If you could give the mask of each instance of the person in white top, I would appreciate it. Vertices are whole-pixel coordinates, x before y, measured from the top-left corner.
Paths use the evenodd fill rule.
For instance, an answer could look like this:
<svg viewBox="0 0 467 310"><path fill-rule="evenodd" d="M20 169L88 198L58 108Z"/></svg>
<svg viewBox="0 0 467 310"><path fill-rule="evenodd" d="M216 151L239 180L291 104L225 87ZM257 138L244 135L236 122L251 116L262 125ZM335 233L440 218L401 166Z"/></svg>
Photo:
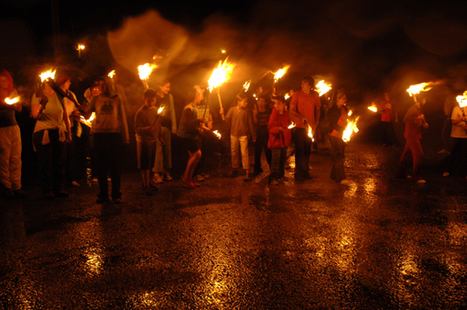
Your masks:
<svg viewBox="0 0 467 310"><path fill-rule="evenodd" d="M447 171L443 173L443 176L448 176L454 173L458 174L463 177L466 177L467 171L467 122L466 124L467 116L467 107L460 104L454 107L452 111L451 118L452 125L451 134L451 153L449 157L448 163L448 167Z"/></svg>

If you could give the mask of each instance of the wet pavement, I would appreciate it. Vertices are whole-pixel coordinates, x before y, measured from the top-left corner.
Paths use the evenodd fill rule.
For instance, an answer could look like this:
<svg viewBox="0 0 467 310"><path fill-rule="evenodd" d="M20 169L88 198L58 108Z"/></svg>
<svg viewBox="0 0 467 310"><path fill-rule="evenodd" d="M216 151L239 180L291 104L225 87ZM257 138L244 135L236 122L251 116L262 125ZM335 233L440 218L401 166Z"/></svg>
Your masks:
<svg viewBox="0 0 467 310"><path fill-rule="evenodd" d="M0 201L0 309L305 309L322 308L361 309L396 308L407 309L464 308L467 304L467 232L466 179L453 177L442 178L437 155L427 156L423 172L428 184L418 184L394 178L402 148L385 148L374 145L351 143L346 152L346 171L349 185L339 185L330 180L331 157L324 149L311 157L313 180L296 183L288 170L289 180L278 186L268 186L265 172L250 183L244 183L242 175L231 180L222 176L229 171L228 157L215 156L209 157L207 173L212 175L197 190L184 189L179 179L162 185L154 197L144 196L140 189L139 173L135 170L123 174L123 204L95 204L96 185L70 189L71 198L47 202L41 198L39 188L33 184L28 187L29 199L18 201Z"/></svg>

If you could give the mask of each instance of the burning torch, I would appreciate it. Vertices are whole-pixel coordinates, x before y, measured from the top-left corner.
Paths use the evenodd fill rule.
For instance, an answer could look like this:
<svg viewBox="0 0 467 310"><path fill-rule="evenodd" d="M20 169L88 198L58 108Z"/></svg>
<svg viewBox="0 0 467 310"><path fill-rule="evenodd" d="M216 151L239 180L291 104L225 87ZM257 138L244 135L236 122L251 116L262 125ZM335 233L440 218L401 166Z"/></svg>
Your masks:
<svg viewBox="0 0 467 310"><path fill-rule="evenodd" d="M146 90L147 89L149 88L148 82L149 77L154 69L158 67L156 66L158 65L148 63L138 66L138 72L139 76L142 81L143 84Z"/></svg>
<svg viewBox="0 0 467 310"><path fill-rule="evenodd" d="M220 61L215 69L214 69L208 82L209 87L207 88L212 92L217 87L217 91L220 109L223 109L219 87L230 79L233 69L237 65L232 63L228 63L228 56L224 61ZM222 120L225 120L224 114L222 114Z"/></svg>

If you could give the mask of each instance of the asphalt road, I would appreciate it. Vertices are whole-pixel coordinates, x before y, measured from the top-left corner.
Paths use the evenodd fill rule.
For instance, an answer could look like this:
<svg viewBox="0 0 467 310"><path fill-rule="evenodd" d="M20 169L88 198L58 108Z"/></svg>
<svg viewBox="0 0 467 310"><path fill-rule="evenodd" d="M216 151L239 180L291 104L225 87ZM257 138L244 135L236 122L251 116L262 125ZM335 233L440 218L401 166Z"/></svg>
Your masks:
<svg viewBox="0 0 467 310"><path fill-rule="evenodd" d="M349 185L339 185L330 180L331 157L324 149L311 157L313 180L297 183L287 170L288 180L277 186L268 186L265 172L250 183L244 183L242 176L232 179L222 176L229 171L229 157L209 156L206 172L211 175L197 190L184 189L179 179L161 185L157 195L148 198L141 192L138 172L132 169L123 175L123 204L96 204L97 185L71 188L69 199L43 200L39 187L33 183L26 187L29 196L26 200L0 201L0 309L306 309L323 308L346 309L458 309L467 307L467 230L466 179L458 177L442 178L441 158L428 154L422 172L428 183L418 184L394 178L402 149L351 143L346 152L346 171Z"/></svg>

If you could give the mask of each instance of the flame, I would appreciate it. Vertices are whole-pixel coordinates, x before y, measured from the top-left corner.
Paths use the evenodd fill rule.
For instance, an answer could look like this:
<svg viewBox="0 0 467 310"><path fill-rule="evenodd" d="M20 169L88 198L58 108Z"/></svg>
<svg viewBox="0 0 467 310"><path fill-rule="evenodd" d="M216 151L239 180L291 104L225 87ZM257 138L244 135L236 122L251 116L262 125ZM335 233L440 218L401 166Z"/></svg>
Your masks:
<svg viewBox="0 0 467 310"><path fill-rule="evenodd" d="M88 127L92 127L92 122L95 118L96 116L95 112L92 112L91 116L87 119L83 118L85 117L81 115L80 118L80 122L88 126Z"/></svg>
<svg viewBox="0 0 467 310"><path fill-rule="evenodd" d="M414 95L418 94L422 91L424 91L425 92L430 90L434 84L435 83L429 82L425 82L423 83L418 84L414 85L411 85L407 90L407 91L412 98L413 96Z"/></svg>
<svg viewBox="0 0 467 310"><path fill-rule="evenodd" d="M293 122L286 128L291 129L293 128L296 127L296 124Z"/></svg>
<svg viewBox="0 0 467 310"><path fill-rule="evenodd" d="M222 49L221 52L222 54L226 54L226 50Z"/></svg>
<svg viewBox="0 0 467 310"><path fill-rule="evenodd" d="M373 112L377 112L378 109L377 108L374 102L372 102L372 105L368 107L369 110Z"/></svg>
<svg viewBox="0 0 467 310"><path fill-rule="evenodd" d="M290 98L290 94L288 93L287 92L284 96L284 99L287 100Z"/></svg>
<svg viewBox="0 0 467 310"><path fill-rule="evenodd" d="M115 70L111 70L113 71L109 72L108 76L111 78L113 78L114 77L116 73L115 74Z"/></svg>
<svg viewBox="0 0 467 310"><path fill-rule="evenodd" d="M164 109L165 108L161 106L161 108L160 106L157 112L157 114L161 114L163 111Z"/></svg>
<svg viewBox="0 0 467 310"><path fill-rule="evenodd" d="M244 91L247 92L250 86L250 79L248 82L247 80L243 86Z"/></svg>
<svg viewBox="0 0 467 310"><path fill-rule="evenodd" d="M311 137L312 142L314 142L314 139L312 130L311 126L308 126L308 132L307 134L310 139Z"/></svg>
<svg viewBox="0 0 467 310"><path fill-rule="evenodd" d="M330 91L332 87L332 85L325 82L325 80L320 80L316 85L316 89L319 94L320 97L324 95Z"/></svg>
<svg viewBox="0 0 467 310"><path fill-rule="evenodd" d="M343 137L342 138L344 142L349 142L353 134L358 132L359 130L357 126L357 124L359 117L357 116L354 121L349 121L346 128L343 133Z"/></svg>
<svg viewBox="0 0 467 310"><path fill-rule="evenodd" d="M49 70L44 72L43 72L39 75L41 79L41 82L43 82L49 79L53 80L55 77L56 70L52 71L52 69Z"/></svg>
<svg viewBox="0 0 467 310"><path fill-rule="evenodd" d="M458 102L460 107L463 108L467 106L467 91L466 91L462 94L464 95L460 95L456 97L457 102Z"/></svg>
<svg viewBox="0 0 467 310"><path fill-rule="evenodd" d="M11 98L8 97L4 100L7 105L12 105L17 103L17 101L18 103L20 98L18 95L17 97Z"/></svg>
<svg viewBox="0 0 467 310"><path fill-rule="evenodd" d="M216 130L212 132L219 138L217 139L221 139L222 136L221 135L218 131L219 130Z"/></svg>
<svg viewBox="0 0 467 310"><path fill-rule="evenodd" d="M83 50L85 49L85 45L81 44L77 44L77 47L76 48L78 51Z"/></svg>
<svg viewBox="0 0 467 310"><path fill-rule="evenodd" d="M223 62L219 60L218 66L214 69L210 78L208 81L208 85L209 85L208 89L211 91L215 88L219 87L222 84L229 80L233 70L233 68L237 65L232 63L228 63L228 56Z"/></svg>
<svg viewBox="0 0 467 310"><path fill-rule="evenodd" d="M288 70L290 66L291 65L288 65L284 67L285 68L280 69L272 74L274 74L274 82L277 83L279 79L283 77L283 76Z"/></svg>
<svg viewBox="0 0 467 310"><path fill-rule="evenodd" d="M146 64L138 66L138 73L141 80L148 80L149 77L154 69L157 68L157 65L153 64L146 63Z"/></svg>

